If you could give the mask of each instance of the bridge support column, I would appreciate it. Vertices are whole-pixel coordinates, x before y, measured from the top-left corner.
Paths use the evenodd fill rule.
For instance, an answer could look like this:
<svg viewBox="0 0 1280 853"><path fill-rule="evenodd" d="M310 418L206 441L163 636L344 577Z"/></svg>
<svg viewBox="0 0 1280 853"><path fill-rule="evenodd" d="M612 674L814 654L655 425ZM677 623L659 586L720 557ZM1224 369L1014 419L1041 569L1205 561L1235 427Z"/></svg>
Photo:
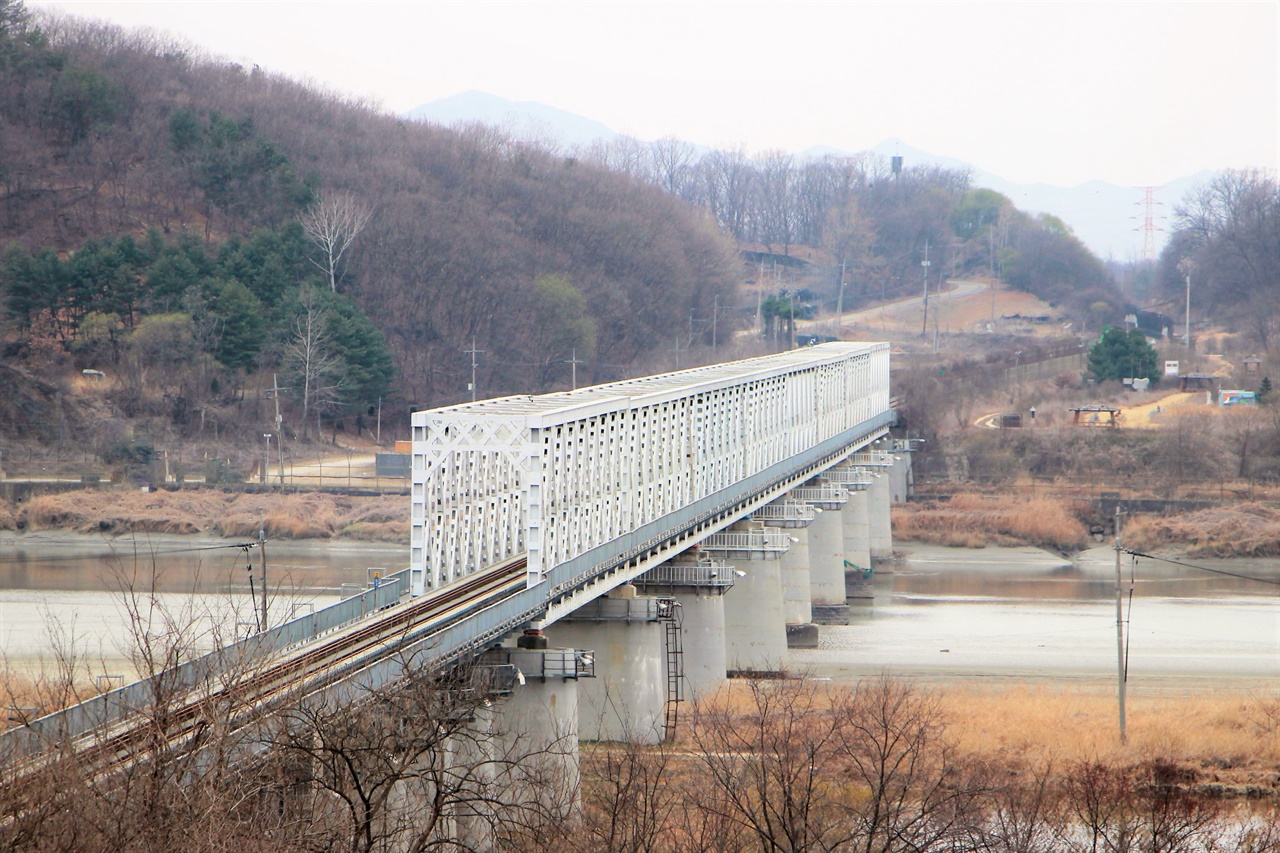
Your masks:
<svg viewBox="0 0 1280 853"><path fill-rule="evenodd" d="M844 550L846 598L870 598L870 574L872 566L870 552L870 537L868 507L868 496L866 490L850 488L849 499L841 513Z"/></svg>
<svg viewBox="0 0 1280 853"><path fill-rule="evenodd" d="M829 509L820 514L809 529L811 597L814 621L818 624L847 624L849 612L845 594L844 549L843 527L841 513L838 509Z"/></svg>
<svg viewBox="0 0 1280 853"><path fill-rule="evenodd" d="M811 588L809 569L809 542L807 529L818 514L814 506L799 500L783 498L758 509L752 516L753 520L778 528L787 534L789 547L781 556L779 568L781 581L786 640L788 648L817 648L819 631L812 621Z"/></svg>
<svg viewBox="0 0 1280 853"><path fill-rule="evenodd" d="M582 682L579 692L578 732L582 739L624 741L646 744L659 744L665 737L665 714L668 702L678 701L679 696L668 695L668 622L674 617L671 600L637 596L635 586L623 586L573 612L550 627L558 643L579 648L592 648L595 653L595 678Z"/></svg>
<svg viewBox="0 0 1280 853"><path fill-rule="evenodd" d="M694 700L712 696L724 685L727 667L726 646L726 594L734 585L735 569L709 557L701 557L695 552L687 552L669 561L637 578L634 584L642 594L674 597L679 606L672 612L678 623L683 690L680 698ZM668 654L668 663L675 658Z"/></svg>
<svg viewBox="0 0 1280 853"><path fill-rule="evenodd" d="M705 552L738 564L732 589L725 599L725 624L727 673L731 676L745 674L777 676L781 674L787 651L787 637L780 560L790 546L790 538L785 530L762 526L759 522L747 521L733 525L730 529L710 536L700 544Z"/></svg>
<svg viewBox="0 0 1280 853"><path fill-rule="evenodd" d="M868 491L868 514L870 538L870 555L873 562L882 562L891 561L893 554L893 548L891 524L891 493L889 477L881 471L876 472L881 475L874 477Z"/></svg>
<svg viewBox="0 0 1280 853"><path fill-rule="evenodd" d="M809 528L810 588L813 621L818 624L847 624L849 612L845 594L844 563L844 542L841 512L848 500L845 486L819 478L792 490L791 497L811 503L819 513Z"/></svg>
<svg viewBox="0 0 1280 853"><path fill-rule="evenodd" d="M787 530L793 541L790 548L780 561L783 589L784 613L786 624L787 645L791 648L818 648L818 628L813 622L810 571L809 531L805 528Z"/></svg>

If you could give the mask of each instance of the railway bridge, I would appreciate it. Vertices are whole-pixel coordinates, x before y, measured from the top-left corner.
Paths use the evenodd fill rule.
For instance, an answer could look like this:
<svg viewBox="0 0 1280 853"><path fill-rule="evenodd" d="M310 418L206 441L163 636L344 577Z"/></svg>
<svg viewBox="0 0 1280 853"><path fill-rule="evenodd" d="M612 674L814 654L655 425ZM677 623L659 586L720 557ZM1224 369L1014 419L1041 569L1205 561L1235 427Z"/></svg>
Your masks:
<svg viewBox="0 0 1280 853"><path fill-rule="evenodd" d="M892 492L901 492L908 456L887 435L892 424L887 343L841 343L540 396L505 397L414 413L409 567L353 599L271 629L165 675L169 686L184 685L190 697L169 709L170 741L193 737L203 708L224 689L227 662L252 657L259 664L233 687L261 710L278 696L343 691L349 696L402 679L406 660L437 669L465 659L504 674L505 707L550 737L658 741L671 731L681 700L711 693L733 673L769 674L784 667L788 646L814 645L820 625L847 618L846 597L892 549L888 518ZM7 733L8 746L34 756L49 742L73 742L107 762L128 751L131 723L155 686L138 682Z"/></svg>

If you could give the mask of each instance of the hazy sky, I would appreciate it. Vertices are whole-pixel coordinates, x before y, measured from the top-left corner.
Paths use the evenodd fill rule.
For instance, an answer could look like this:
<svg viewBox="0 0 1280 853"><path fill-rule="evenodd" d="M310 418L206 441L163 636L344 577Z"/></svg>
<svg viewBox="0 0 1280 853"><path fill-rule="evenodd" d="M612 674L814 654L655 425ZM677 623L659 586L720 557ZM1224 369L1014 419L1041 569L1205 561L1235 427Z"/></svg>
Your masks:
<svg viewBox="0 0 1280 853"><path fill-rule="evenodd" d="M1012 181L1072 185L1096 178L1123 185L1155 185L1205 169L1278 166L1280 2L925 2L623 2L616 0L585 2L351 2L28 0L28 5L166 31L188 38L213 53L375 99L394 112L471 89L566 109L644 139L672 135L704 145L799 150L819 143L857 152L892 136L939 156L956 157Z"/></svg>

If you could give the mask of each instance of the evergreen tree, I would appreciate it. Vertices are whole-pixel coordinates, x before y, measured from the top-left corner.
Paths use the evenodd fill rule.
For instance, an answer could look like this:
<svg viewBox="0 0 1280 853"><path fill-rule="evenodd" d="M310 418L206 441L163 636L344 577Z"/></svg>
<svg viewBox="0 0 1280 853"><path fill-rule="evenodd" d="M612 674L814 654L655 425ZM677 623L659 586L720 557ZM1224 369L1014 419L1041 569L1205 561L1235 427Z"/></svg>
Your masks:
<svg viewBox="0 0 1280 853"><path fill-rule="evenodd" d="M1158 362L1158 353L1147 341L1144 333L1137 329L1126 330L1118 327L1105 329L1100 339L1091 349L1089 355L1089 371L1100 381L1132 377L1137 378L1147 378L1154 382L1159 379Z"/></svg>

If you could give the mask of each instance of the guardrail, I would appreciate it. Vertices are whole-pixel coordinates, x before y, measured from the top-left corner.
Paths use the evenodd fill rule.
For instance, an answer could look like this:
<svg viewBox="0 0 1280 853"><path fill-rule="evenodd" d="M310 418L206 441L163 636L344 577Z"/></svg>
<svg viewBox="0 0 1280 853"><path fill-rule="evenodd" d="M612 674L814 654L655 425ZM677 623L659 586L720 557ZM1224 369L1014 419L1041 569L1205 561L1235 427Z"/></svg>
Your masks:
<svg viewBox="0 0 1280 853"><path fill-rule="evenodd" d="M817 513L813 505L793 500L779 501L761 507L752 513L752 519L767 522L812 522L816 517Z"/></svg>
<svg viewBox="0 0 1280 853"><path fill-rule="evenodd" d="M773 500L846 457L848 446L871 441L885 433L893 421L894 412L886 411L769 468L553 568L547 582L523 590L444 627L409 631L385 657L348 676L371 688L388 683L403 675L405 659L433 666L482 650L495 640L546 614L548 607L610 575L633 560L718 519L736 520L739 509L761 499ZM409 581L407 568L384 580L380 587L241 641L153 678L126 686L7 732L2 739L11 753L28 754L67 737L80 735L151 707L158 696L207 683L245 663L316 638L396 602ZM573 615L583 618L658 621L672 617L670 599L601 599L581 605Z"/></svg>
<svg viewBox="0 0 1280 853"><path fill-rule="evenodd" d="M247 670L279 652L326 635L397 603L407 583L407 569L380 581L378 586L319 610L292 619L266 632L255 634L165 671L101 694L71 707L37 718L5 733L3 739L4 745L20 754L30 754L51 742L79 735L116 722L153 705L162 698L178 695L238 670Z"/></svg>
<svg viewBox="0 0 1280 853"><path fill-rule="evenodd" d="M703 549L717 551L773 551L784 552L790 549L790 537L785 531L771 528L764 528L759 530L739 531L725 531L714 533L702 540L700 544Z"/></svg>
<svg viewBox="0 0 1280 853"><path fill-rule="evenodd" d="M847 491L843 486L829 483L812 486L805 486L792 489L790 494L797 499L816 504L829 504L835 506L843 506L848 500Z"/></svg>
<svg viewBox="0 0 1280 853"><path fill-rule="evenodd" d="M734 568L714 561L695 563L668 562L650 570L636 579L635 584L642 587L682 587L728 589L734 585Z"/></svg>
<svg viewBox="0 0 1280 853"><path fill-rule="evenodd" d="M868 471L850 468L834 467L823 473L823 477L833 483L841 485L850 490L861 490L870 486L874 478L873 474Z"/></svg>
<svg viewBox="0 0 1280 853"><path fill-rule="evenodd" d="M894 463L893 454L887 451L874 450L856 452L850 455L849 460L850 464L858 466L883 467L891 467Z"/></svg>

